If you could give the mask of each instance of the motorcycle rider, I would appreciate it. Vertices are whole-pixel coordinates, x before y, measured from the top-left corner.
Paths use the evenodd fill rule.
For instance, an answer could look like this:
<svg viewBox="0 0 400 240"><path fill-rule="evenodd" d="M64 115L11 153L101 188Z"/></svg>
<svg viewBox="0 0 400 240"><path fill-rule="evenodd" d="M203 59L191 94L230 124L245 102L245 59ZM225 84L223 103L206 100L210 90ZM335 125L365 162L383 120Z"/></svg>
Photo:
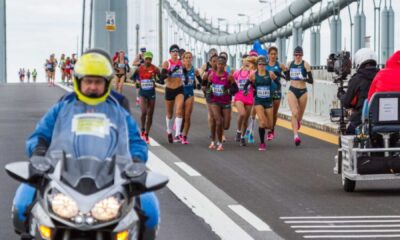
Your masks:
<svg viewBox="0 0 400 240"><path fill-rule="evenodd" d="M373 50L369 48L362 48L357 51L354 56L354 63L356 67L356 72L350 79L348 85L348 89L346 93L341 98L344 108L347 109L350 114L349 121L346 132L348 134L355 134L356 129L361 123L361 119L363 104L365 100L368 96L368 92L372 81L379 70L377 67L377 56Z"/></svg>
<svg viewBox="0 0 400 240"><path fill-rule="evenodd" d="M118 146L117 154L126 155L130 156L133 161L139 161L146 162L148 157L148 151L147 144L141 139L136 122L126 110L119 104L117 99L110 94L111 88L111 81L114 75L113 68L109 55L101 50L93 49L84 53L75 65L73 80L75 94L63 99L53 106L38 123L34 132L28 139L26 143L26 152L31 159L40 156L44 156L54 148L52 141L64 135L52 129L68 129L65 131L74 131L73 123L76 116L91 113L102 115L113 126L114 130L118 132L119 138L129 138L128 144L123 146ZM154 193L140 195L140 204L144 219L143 239L154 239L158 228L159 218L159 208L158 201ZM34 201L36 192L34 188L26 184L21 184L17 190L13 204L14 222L18 219L20 226L25 226L26 231L30 207ZM69 149L74 141L67 138L63 141L62 149Z"/></svg>

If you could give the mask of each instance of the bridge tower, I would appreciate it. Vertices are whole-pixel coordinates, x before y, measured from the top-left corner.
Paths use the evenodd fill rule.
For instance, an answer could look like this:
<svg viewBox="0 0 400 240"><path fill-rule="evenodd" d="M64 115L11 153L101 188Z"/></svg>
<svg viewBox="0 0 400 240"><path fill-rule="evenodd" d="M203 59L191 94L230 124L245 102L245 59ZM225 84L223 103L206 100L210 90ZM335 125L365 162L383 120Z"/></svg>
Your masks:
<svg viewBox="0 0 400 240"><path fill-rule="evenodd" d="M7 70L6 59L6 0L0 0L0 84L2 83L6 83Z"/></svg>
<svg viewBox="0 0 400 240"><path fill-rule="evenodd" d="M126 54L128 51L128 30L127 26L128 22L127 15L127 0L120 0L116 1L112 0L94 0L93 19L94 25L93 34L94 38L94 42L93 46L96 48L101 48L108 51L112 56L116 51L123 50ZM116 31L108 31L105 29L106 21L106 13L107 11L115 12L115 19Z"/></svg>

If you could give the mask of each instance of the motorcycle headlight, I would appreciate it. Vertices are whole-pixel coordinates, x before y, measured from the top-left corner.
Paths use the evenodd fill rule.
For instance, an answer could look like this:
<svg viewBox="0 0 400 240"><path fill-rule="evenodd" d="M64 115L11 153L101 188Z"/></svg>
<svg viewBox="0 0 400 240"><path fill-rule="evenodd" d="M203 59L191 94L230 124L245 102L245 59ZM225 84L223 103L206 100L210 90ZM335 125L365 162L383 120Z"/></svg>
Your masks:
<svg viewBox="0 0 400 240"><path fill-rule="evenodd" d="M122 202L118 196L111 196L102 200L95 204L96 205L92 208L91 213L94 218L99 221L108 221L114 219L119 215L122 204Z"/></svg>
<svg viewBox="0 0 400 240"><path fill-rule="evenodd" d="M76 202L73 199L62 193L54 193L52 197L51 195L50 202L52 211L59 216L63 218L71 218L77 216L79 212L78 206Z"/></svg>

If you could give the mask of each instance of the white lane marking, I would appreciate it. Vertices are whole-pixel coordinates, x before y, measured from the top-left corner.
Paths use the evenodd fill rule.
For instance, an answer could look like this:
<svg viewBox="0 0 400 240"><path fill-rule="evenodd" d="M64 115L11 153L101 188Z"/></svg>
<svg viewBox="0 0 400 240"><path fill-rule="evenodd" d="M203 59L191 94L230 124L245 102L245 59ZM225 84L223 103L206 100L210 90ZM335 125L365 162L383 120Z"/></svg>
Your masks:
<svg viewBox="0 0 400 240"><path fill-rule="evenodd" d="M315 239L333 238L343 238L347 239L352 238L359 238L363 239L368 238L395 238L400 237L400 235L396 234L390 234L386 235L309 235L311 236L307 235L303 236L303 238L312 239L317 238Z"/></svg>
<svg viewBox="0 0 400 240"><path fill-rule="evenodd" d="M400 220L341 220L325 220L318 221L310 220L307 220L303 221L285 221L285 223L290 224L309 223L399 223L400 221Z"/></svg>
<svg viewBox="0 0 400 240"><path fill-rule="evenodd" d="M303 229L322 228L387 228L400 227L400 224L389 224L373 225L370 224L366 225L297 225L289 226L292 228L299 229Z"/></svg>
<svg viewBox="0 0 400 240"><path fill-rule="evenodd" d="M350 230L298 230L294 232L301 233L396 233L400 232L400 230L398 229L387 229L369 230L359 230L354 229Z"/></svg>
<svg viewBox="0 0 400 240"><path fill-rule="evenodd" d="M176 165L180 168L187 174L192 177L197 176L201 176L201 174L184 162L175 162Z"/></svg>
<svg viewBox="0 0 400 240"><path fill-rule="evenodd" d="M57 83L56 81L55 85L67 91L68 92L72 92L73 90L73 89L64 85L60 83Z"/></svg>
<svg viewBox="0 0 400 240"><path fill-rule="evenodd" d="M161 145L154 139L150 137L150 145L154 147L157 147Z"/></svg>
<svg viewBox="0 0 400 240"><path fill-rule="evenodd" d="M296 219L353 219L374 218L400 218L400 215L382 215L380 216L305 216L287 217L281 217L279 218L283 220Z"/></svg>
<svg viewBox="0 0 400 240"><path fill-rule="evenodd" d="M231 219L211 201L165 163L150 151L147 165L152 171L161 173L167 175L169 178L168 188L183 202L198 216L202 218L211 228L217 235L223 239L232 239L232 236L235 236L235 239L247 240L254 239Z"/></svg>
<svg viewBox="0 0 400 240"><path fill-rule="evenodd" d="M271 229L268 225L255 215L247 209L245 208L241 205L229 205L228 207L232 209L232 210L246 221L255 228L259 231L271 231Z"/></svg>

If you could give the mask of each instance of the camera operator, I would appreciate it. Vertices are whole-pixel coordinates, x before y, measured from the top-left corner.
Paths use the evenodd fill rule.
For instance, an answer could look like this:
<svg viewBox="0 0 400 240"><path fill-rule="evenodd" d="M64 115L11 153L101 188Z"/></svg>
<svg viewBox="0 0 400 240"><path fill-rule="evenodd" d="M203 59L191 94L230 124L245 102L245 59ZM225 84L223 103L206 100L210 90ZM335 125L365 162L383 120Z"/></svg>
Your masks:
<svg viewBox="0 0 400 240"><path fill-rule="evenodd" d="M349 118L349 122L347 127L346 134L355 134L356 127L361 124L362 109L364 101L368 96L368 92L372 81L379 70L377 67L377 57L375 53L372 49L368 48L362 48L357 51L354 56L354 64L356 68L356 72L350 79L348 85L348 89L346 93L341 98L343 107L347 110L350 116Z"/></svg>

